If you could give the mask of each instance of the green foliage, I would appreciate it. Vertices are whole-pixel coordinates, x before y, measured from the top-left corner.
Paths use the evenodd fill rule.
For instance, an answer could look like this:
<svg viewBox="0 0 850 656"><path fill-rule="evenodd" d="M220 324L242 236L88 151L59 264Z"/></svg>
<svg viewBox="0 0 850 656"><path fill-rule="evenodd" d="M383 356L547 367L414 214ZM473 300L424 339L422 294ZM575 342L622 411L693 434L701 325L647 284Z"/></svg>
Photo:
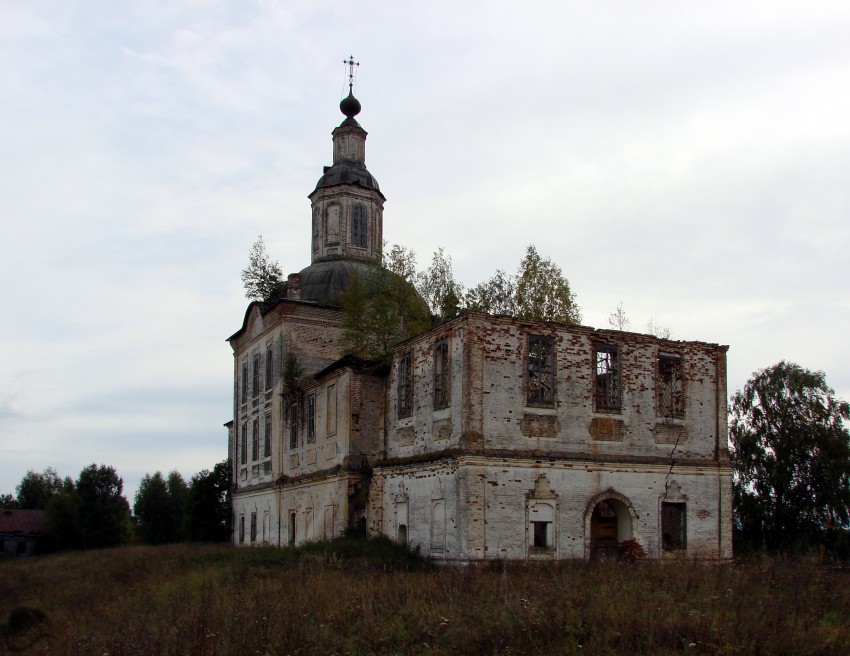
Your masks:
<svg viewBox="0 0 850 656"><path fill-rule="evenodd" d="M533 245L528 245L525 256L520 265L517 277L516 292L517 315L521 318L544 321L551 321L578 325L581 321L581 313L569 284L558 266L548 258L542 258Z"/></svg>
<svg viewBox="0 0 850 656"><path fill-rule="evenodd" d="M20 505L15 497L10 493L0 494L0 509L16 509L20 508Z"/></svg>
<svg viewBox="0 0 850 656"><path fill-rule="evenodd" d="M248 267L242 271L241 277L245 291L246 298L257 301L269 300L275 298L282 290L284 282L282 270L277 261L272 261L266 252L262 236L261 234L250 250Z"/></svg>
<svg viewBox="0 0 850 656"><path fill-rule="evenodd" d="M225 460L216 464L212 471L203 470L191 478L188 490L188 536L191 541L200 542L224 542L229 540L231 535L231 504L230 500L231 466L230 460Z"/></svg>
<svg viewBox="0 0 850 656"><path fill-rule="evenodd" d="M436 316L443 319L451 318L457 314L463 294L463 287L454 280L451 257L445 254L442 247L433 253L432 263L427 270L417 275L416 280L417 291L426 302L431 313Z"/></svg>
<svg viewBox="0 0 850 656"><path fill-rule="evenodd" d="M515 316L518 312L516 301L516 282L513 276L508 275L505 271L499 269L487 282L481 283L467 291L464 298L465 309L483 311L491 314Z"/></svg>
<svg viewBox="0 0 850 656"><path fill-rule="evenodd" d="M16 489L18 503L21 509L33 509L44 510L47 506L49 499L63 490L70 483L70 479L63 480L53 467L47 467L41 474L30 469L24 476Z"/></svg>
<svg viewBox="0 0 850 656"><path fill-rule="evenodd" d="M744 546L784 550L796 550L837 541L846 543L850 524L850 435L844 423L850 418L850 405L834 396L834 391L827 385L824 372L812 372L796 364L783 362L754 373L743 389L732 396L730 426L731 458L734 471L734 507L737 536Z"/></svg>
<svg viewBox="0 0 850 656"><path fill-rule="evenodd" d="M146 474L142 479L136 495L133 509L136 520L137 533L142 542L149 544L163 544L185 540L188 502L188 487L179 472L172 471L166 480L159 471L152 476Z"/></svg>
<svg viewBox="0 0 850 656"><path fill-rule="evenodd" d="M344 311L343 328L343 352L356 354L364 359L385 361L391 357L392 348L401 341L427 329L432 323L426 307L409 279L384 267L375 266L365 281L356 275L352 276L341 300Z"/></svg>
<svg viewBox="0 0 850 656"><path fill-rule="evenodd" d="M112 466L91 464L82 470L76 482L75 491L79 501L79 509L78 520L82 548L98 548L115 546L125 544L129 538L129 520L130 512L129 505L123 494L123 481Z"/></svg>

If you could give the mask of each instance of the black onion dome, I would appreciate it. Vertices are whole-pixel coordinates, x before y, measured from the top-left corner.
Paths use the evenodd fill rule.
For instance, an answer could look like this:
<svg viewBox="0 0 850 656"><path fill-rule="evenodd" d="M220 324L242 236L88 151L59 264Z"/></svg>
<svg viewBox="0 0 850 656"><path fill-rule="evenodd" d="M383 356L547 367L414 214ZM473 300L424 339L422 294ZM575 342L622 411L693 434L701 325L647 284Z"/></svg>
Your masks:
<svg viewBox="0 0 850 656"><path fill-rule="evenodd" d="M349 95L340 102L340 110L347 118L352 119L361 112L361 104L350 92Z"/></svg>
<svg viewBox="0 0 850 656"><path fill-rule="evenodd" d="M372 275L375 265L368 262L356 260L337 259L329 261L317 262L307 267L300 272L300 300L311 301L334 305L338 305L342 294L351 280L355 275L365 282Z"/></svg>
<svg viewBox="0 0 850 656"><path fill-rule="evenodd" d="M365 189L372 189L380 193L379 183L369 172L364 165L359 164L352 162L344 161L329 167L325 167L324 174L317 183L316 189L348 184L358 186Z"/></svg>

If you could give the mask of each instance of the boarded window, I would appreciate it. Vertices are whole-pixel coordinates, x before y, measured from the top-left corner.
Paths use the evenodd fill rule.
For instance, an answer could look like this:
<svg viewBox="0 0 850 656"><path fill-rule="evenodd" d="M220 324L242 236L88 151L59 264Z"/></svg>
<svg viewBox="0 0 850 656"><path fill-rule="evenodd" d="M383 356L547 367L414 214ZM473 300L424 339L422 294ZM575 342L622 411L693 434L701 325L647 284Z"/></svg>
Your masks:
<svg viewBox="0 0 850 656"><path fill-rule="evenodd" d="M259 354L253 355L252 368L252 396L258 396L260 389L260 361Z"/></svg>
<svg viewBox="0 0 850 656"><path fill-rule="evenodd" d="M339 243L339 229L340 225L339 212L339 205L331 205L328 209L327 219L326 242L329 245L334 245Z"/></svg>
<svg viewBox="0 0 850 656"><path fill-rule="evenodd" d="M658 366L657 391L658 395L657 404L659 416L669 418L684 418L685 414L684 382L682 372L682 362L680 358L671 356L658 356Z"/></svg>
<svg viewBox="0 0 850 656"><path fill-rule="evenodd" d="M351 241L352 245L365 248L367 245L367 214L365 205L361 203L355 203L352 208L351 225Z"/></svg>
<svg viewBox="0 0 850 656"><path fill-rule="evenodd" d="M434 354L434 408L444 408L449 406L450 402L450 368L448 344L446 339L438 341L435 345Z"/></svg>
<svg viewBox="0 0 850 656"><path fill-rule="evenodd" d="M290 437L289 444L290 448L298 448L298 411L297 404L293 403L290 407Z"/></svg>
<svg viewBox="0 0 850 656"><path fill-rule="evenodd" d="M529 334L528 339L527 366L527 402L531 405L542 405L546 406L554 404L554 344L552 338Z"/></svg>
<svg viewBox="0 0 850 656"><path fill-rule="evenodd" d="M267 414L264 417L264 450L263 448L264 457L271 457L271 415Z"/></svg>
<svg viewBox="0 0 850 656"><path fill-rule="evenodd" d="M268 348L266 351L265 364L265 389L270 391L273 387L273 367L274 361L272 348Z"/></svg>
<svg viewBox="0 0 850 656"><path fill-rule="evenodd" d="M259 458L259 423L258 419L253 419L252 424L252 460L257 461Z"/></svg>
<svg viewBox="0 0 850 656"><path fill-rule="evenodd" d="M397 386L398 402L398 417L409 417L412 413L412 378L411 355L409 352L399 357L397 374L398 376Z"/></svg>
<svg viewBox="0 0 850 656"><path fill-rule="evenodd" d="M661 525L662 537L662 546L664 551L676 551L686 549L686 503L662 502L662 509Z"/></svg>
<svg viewBox="0 0 850 656"><path fill-rule="evenodd" d="M315 395L309 395L306 400L306 442L311 443L315 442Z"/></svg>
<svg viewBox="0 0 850 656"><path fill-rule="evenodd" d="M621 408L620 377L620 366L619 349L615 346L598 346L595 350L595 390L594 399L596 412L619 412Z"/></svg>

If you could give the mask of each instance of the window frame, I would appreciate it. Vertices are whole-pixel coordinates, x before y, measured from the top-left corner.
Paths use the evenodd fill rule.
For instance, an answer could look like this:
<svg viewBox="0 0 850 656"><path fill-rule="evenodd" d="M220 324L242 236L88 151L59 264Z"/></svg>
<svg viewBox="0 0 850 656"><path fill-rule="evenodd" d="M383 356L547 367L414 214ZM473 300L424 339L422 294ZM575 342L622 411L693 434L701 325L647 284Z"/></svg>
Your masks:
<svg viewBox="0 0 850 656"><path fill-rule="evenodd" d="M273 349L269 346L266 351L265 364L265 388L270 391L274 386L273 375L273 366L274 364Z"/></svg>
<svg viewBox="0 0 850 656"><path fill-rule="evenodd" d="M681 356L668 354L659 354L657 359L656 376L656 406L657 416L669 419L685 419L685 383L683 373L683 362Z"/></svg>
<svg viewBox="0 0 850 656"><path fill-rule="evenodd" d="M305 439L306 443L314 443L316 439L315 422L315 394L311 394L307 396L306 403L306 435Z"/></svg>
<svg viewBox="0 0 850 656"><path fill-rule="evenodd" d="M365 204L361 203L353 203L351 211L351 226L350 241L351 245L361 248L366 248L368 244L368 231L367 210Z"/></svg>
<svg viewBox="0 0 850 656"><path fill-rule="evenodd" d="M595 412L618 414L622 412L621 359L621 352L619 346L612 344L595 344L593 352L593 382L593 400ZM607 371L600 373L600 366L603 362L607 362ZM600 359L600 354L609 354L605 360Z"/></svg>
<svg viewBox="0 0 850 656"><path fill-rule="evenodd" d="M411 417L412 413L413 386L412 353L409 351L399 356L397 371L397 414L399 418Z"/></svg>
<svg viewBox="0 0 850 656"><path fill-rule="evenodd" d="M528 333L526 341L526 402L527 406L544 407L553 407L555 403L555 342L554 337ZM538 356L542 347L543 357Z"/></svg>
<svg viewBox="0 0 850 656"><path fill-rule="evenodd" d="M242 364L242 378L241 397L241 401L243 404L247 402L248 394L248 363L246 359Z"/></svg>
<svg viewBox="0 0 850 656"><path fill-rule="evenodd" d="M252 419L252 437L251 460L255 461L259 460L259 422L257 417Z"/></svg>
<svg viewBox="0 0 850 656"><path fill-rule="evenodd" d="M264 430L263 449L264 457L267 458L271 456L271 414L268 413L264 415Z"/></svg>
<svg viewBox="0 0 850 656"><path fill-rule="evenodd" d="M242 438L240 452L241 450L241 464L247 464L248 460L248 426L247 422L242 422Z"/></svg>
<svg viewBox="0 0 850 656"><path fill-rule="evenodd" d="M660 527L662 551L666 553L687 551L687 502L681 502L661 501L661 508ZM674 513L679 516L673 518ZM669 522L673 522L672 527Z"/></svg>
<svg viewBox="0 0 850 656"><path fill-rule="evenodd" d="M442 409L451 406L451 362L449 350L449 342L447 338L443 338L436 341L434 345L434 350L433 363L434 367L433 386L433 405L434 409Z"/></svg>
<svg viewBox="0 0 850 656"><path fill-rule="evenodd" d="M252 358L252 396L256 398L259 394L260 388L260 358L259 353L255 353Z"/></svg>
<svg viewBox="0 0 850 656"><path fill-rule="evenodd" d="M290 426L289 445L290 449L295 449L299 447L298 430L298 407L297 403L292 403L290 407Z"/></svg>

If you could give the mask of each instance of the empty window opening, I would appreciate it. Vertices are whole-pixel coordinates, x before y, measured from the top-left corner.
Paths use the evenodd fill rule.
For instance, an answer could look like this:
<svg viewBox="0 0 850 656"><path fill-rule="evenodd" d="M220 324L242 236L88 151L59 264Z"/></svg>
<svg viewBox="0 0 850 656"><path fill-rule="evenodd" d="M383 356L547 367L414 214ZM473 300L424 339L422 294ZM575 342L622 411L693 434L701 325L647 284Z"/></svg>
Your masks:
<svg viewBox="0 0 850 656"><path fill-rule="evenodd" d="M352 208L351 231L351 241L352 245L365 248L367 245L367 214L365 205L361 203L355 203Z"/></svg>
<svg viewBox="0 0 850 656"><path fill-rule="evenodd" d="M248 367L247 362L244 362L242 368L242 375L241 398L241 402L246 404L248 393Z"/></svg>
<svg viewBox="0 0 850 656"><path fill-rule="evenodd" d="M552 522L544 521L532 521L533 534L532 539L532 547L539 549L546 549L551 546L549 538L549 528Z"/></svg>
<svg viewBox="0 0 850 656"><path fill-rule="evenodd" d="M411 357L411 353L406 353L400 357L398 364L398 382L397 386L398 402L398 417L409 417L412 413L412 378Z"/></svg>
<svg viewBox="0 0 850 656"><path fill-rule="evenodd" d="M448 342L445 340L440 340L435 344L434 357L434 408L443 408L448 407L450 400L450 375Z"/></svg>
<svg viewBox="0 0 850 656"><path fill-rule="evenodd" d="M595 351L595 391L594 398L596 411L603 412L619 412L621 408L620 379L620 363L618 346L598 346Z"/></svg>
<svg viewBox="0 0 850 656"><path fill-rule="evenodd" d="M532 405L552 405L554 401L554 346L552 338L534 335L528 335L527 369L527 402Z"/></svg>
<svg viewBox="0 0 850 656"><path fill-rule="evenodd" d="M259 458L259 421L255 418L252 422L252 460L257 461Z"/></svg>
<svg viewBox="0 0 850 656"><path fill-rule="evenodd" d="M398 543L403 545L407 545L407 526L404 524L400 524L398 527Z"/></svg>
<svg viewBox="0 0 850 656"><path fill-rule="evenodd" d="M686 504L682 503L662 502L662 509L661 525L662 537L662 547L664 551L677 551L686 549Z"/></svg>
<svg viewBox="0 0 850 656"><path fill-rule="evenodd" d="M260 381L260 359L258 354L253 356L252 367L252 395L256 397L259 393Z"/></svg>
<svg viewBox="0 0 850 656"><path fill-rule="evenodd" d="M239 542L244 544L245 540L245 519L244 515L241 515L239 523Z"/></svg>
<svg viewBox="0 0 850 656"><path fill-rule="evenodd" d="M267 413L264 417L264 446L263 451L264 457L271 457L271 415Z"/></svg>
<svg viewBox="0 0 850 656"><path fill-rule="evenodd" d="M274 362L272 349L268 348L266 352L265 365L265 388L270 391L273 387L273 366Z"/></svg>
<svg viewBox="0 0 850 656"><path fill-rule="evenodd" d="M251 513L250 535L250 539L251 543L256 542L257 536L257 515L256 511Z"/></svg>
<svg viewBox="0 0 850 656"><path fill-rule="evenodd" d="M306 412L307 416L306 427L306 442L311 443L315 442L315 397L311 395L306 398Z"/></svg>
<svg viewBox="0 0 850 656"><path fill-rule="evenodd" d="M680 358L671 356L658 356L658 416L669 418L684 418L685 414L684 384L682 372L682 363Z"/></svg>
<svg viewBox="0 0 850 656"><path fill-rule="evenodd" d="M248 461L248 434L247 423L243 423L241 431L242 436L241 443L241 463L245 465Z"/></svg>
<svg viewBox="0 0 850 656"><path fill-rule="evenodd" d="M296 512L291 512L289 516L289 529L288 542L290 546L294 546L296 539Z"/></svg>

